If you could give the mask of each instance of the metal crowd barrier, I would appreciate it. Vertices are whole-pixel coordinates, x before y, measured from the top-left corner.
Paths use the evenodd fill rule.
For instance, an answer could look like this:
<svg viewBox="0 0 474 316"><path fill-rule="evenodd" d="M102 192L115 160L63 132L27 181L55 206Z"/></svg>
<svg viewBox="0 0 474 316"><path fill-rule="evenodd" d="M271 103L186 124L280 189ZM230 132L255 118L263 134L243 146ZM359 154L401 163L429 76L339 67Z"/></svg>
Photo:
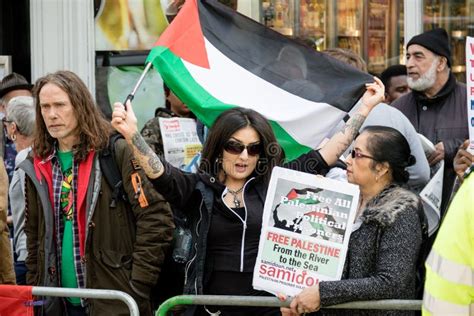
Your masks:
<svg viewBox="0 0 474 316"><path fill-rule="evenodd" d="M167 300L161 305L156 313L156 316L166 316L171 309L178 306L187 305L203 305L226 306L245 306L268 307L282 307L289 306L291 302L289 300L282 302L278 298L274 297L242 296L205 295L183 295L173 297ZM382 310L421 310L422 302L421 300L379 300L377 301L366 301L350 302L326 307L324 308L337 309L359 309Z"/></svg>
<svg viewBox="0 0 474 316"><path fill-rule="evenodd" d="M34 286L32 289L32 294L36 296L69 297L91 298L94 299L119 300L125 303L129 309L131 316L140 316L139 310L137 304L133 298L128 294L124 292L115 290L89 289L72 289L68 288L48 287L38 287Z"/></svg>

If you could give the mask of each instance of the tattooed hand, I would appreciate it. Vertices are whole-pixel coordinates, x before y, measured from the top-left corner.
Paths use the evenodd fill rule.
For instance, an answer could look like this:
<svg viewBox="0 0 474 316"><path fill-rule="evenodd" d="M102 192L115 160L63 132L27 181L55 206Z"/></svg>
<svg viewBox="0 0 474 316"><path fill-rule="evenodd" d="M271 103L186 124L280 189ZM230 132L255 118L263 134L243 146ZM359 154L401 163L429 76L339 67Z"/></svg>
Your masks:
<svg viewBox="0 0 474 316"><path fill-rule="evenodd" d="M366 84L366 91L361 99L362 103L359 113L366 116L377 104L384 101L385 88L381 80L376 77L374 77L375 82Z"/></svg>
<svg viewBox="0 0 474 316"><path fill-rule="evenodd" d="M145 141L138 131L132 136L130 145L131 145L134 155L145 172L148 177L152 179L155 179L162 175L164 170L163 165L160 159Z"/></svg>
<svg viewBox="0 0 474 316"><path fill-rule="evenodd" d="M112 126L125 137L131 148L135 157L149 178L153 179L157 178L163 174L163 165L160 159L147 144L138 131L137 124L137 120L132 108L130 101L128 101L126 110L122 103L116 102L114 105L114 110L112 116Z"/></svg>
<svg viewBox="0 0 474 316"><path fill-rule="evenodd" d="M347 122L344 128L339 132L333 135L333 136L320 150L320 154L329 166L332 166L337 160L347 149L358 134L361 127L366 117L375 106L384 100L384 91L385 89L383 84L378 78L374 77L375 83L366 84L367 90L362 98L362 104L358 110Z"/></svg>

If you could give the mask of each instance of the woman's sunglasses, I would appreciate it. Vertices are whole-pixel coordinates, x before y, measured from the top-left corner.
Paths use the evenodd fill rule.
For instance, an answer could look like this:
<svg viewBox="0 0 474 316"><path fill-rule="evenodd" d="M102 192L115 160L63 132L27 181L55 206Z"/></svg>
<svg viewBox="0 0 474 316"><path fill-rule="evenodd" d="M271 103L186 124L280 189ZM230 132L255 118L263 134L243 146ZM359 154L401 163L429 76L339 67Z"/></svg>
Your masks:
<svg viewBox="0 0 474 316"><path fill-rule="evenodd" d="M375 158L361 153L359 152L354 151L356 150L352 150L351 149L350 154L353 160L354 159L366 158L371 159L377 161Z"/></svg>
<svg viewBox="0 0 474 316"><path fill-rule="evenodd" d="M257 143L248 145L245 145L241 143L234 141L230 140L224 144L224 148L228 153L238 155L242 153L245 149L247 149L247 153L251 156L255 156L260 154L262 150L262 146L261 143Z"/></svg>

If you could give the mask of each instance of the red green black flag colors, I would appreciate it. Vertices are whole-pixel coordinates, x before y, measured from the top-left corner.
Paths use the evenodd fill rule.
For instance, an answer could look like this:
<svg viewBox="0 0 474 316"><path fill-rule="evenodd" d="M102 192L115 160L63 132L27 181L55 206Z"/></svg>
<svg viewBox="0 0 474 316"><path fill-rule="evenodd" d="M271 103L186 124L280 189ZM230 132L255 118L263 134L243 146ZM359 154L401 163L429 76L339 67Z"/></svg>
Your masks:
<svg viewBox="0 0 474 316"><path fill-rule="evenodd" d="M254 109L262 114L270 121L276 135L285 152L288 159L293 159L317 146L335 125L345 117L365 91L365 83L373 81L372 77L340 62L288 38L254 21L215 1L187 0L181 11L162 35L149 54L147 61L152 62L170 88L196 115L202 121L209 127L218 115L226 110L237 106Z"/></svg>

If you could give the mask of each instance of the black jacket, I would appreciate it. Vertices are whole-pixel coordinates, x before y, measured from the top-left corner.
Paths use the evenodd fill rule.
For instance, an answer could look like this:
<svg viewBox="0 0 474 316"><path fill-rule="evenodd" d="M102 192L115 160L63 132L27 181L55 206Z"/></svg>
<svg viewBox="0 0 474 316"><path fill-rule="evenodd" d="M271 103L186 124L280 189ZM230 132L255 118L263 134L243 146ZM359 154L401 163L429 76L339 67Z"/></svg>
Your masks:
<svg viewBox="0 0 474 316"><path fill-rule="evenodd" d="M413 91L394 101L391 105L400 110L408 118L415 128L417 132L423 135L435 144L439 142L443 142L445 149L445 166L443 186L442 213L445 208L449 199L455 176L453 165L453 160L460 145L469 137L468 130L467 110L466 101L467 100L465 84L457 82L453 74L451 74L446 84L435 97L429 99L421 92Z"/></svg>
<svg viewBox="0 0 474 316"><path fill-rule="evenodd" d="M184 293L189 294L202 294L209 276L204 273L210 269L206 267L207 237L212 218L214 204L217 198L221 196L226 187L214 177L205 173L192 174L184 172L164 162L165 171L161 177L152 181L154 186L172 205L176 205L187 215L192 227L193 239L193 256L186 266ZM249 179L246 184L243 193L246 210L262 217L268 183L255 179ZM312 151L284 166L309 173L324 174L328 169L327 164L317 151ZM252 265L256 263L254 257Z"/></svg>
<svg viewBox="0 0 474 316"><path fill-rule="evenodd" d="M325 281L320 283L320 295L322 307L353 301L363 301L387 299L415 299L416 265L422 240L422 230L417 208L423 208L417 195L396 185L391 185L369 201L360 218L354 225L360 224L360 227L351 234L348 251L341 281ZM415 312L402 311L332 310L322 310L323 315L413 315Z"/></svg>

